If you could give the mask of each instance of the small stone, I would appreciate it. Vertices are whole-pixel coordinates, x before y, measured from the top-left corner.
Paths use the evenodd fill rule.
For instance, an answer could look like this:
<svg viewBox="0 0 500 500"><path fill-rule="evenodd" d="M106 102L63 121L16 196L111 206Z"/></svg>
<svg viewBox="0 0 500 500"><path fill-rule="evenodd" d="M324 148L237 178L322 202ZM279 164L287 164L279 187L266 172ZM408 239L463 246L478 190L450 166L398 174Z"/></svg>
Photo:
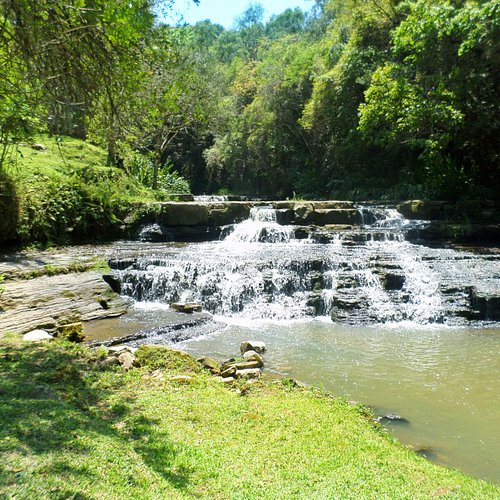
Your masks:
<svg viewBox="0 0 500 500"><path fill-rule="evenodd" d="M170 379L174 382L186 384L190 384L194 382L194 378L190 376L186 375L178 375L173 377Z"/></svg>
<svg viewBox="0 0 500 500"><path fill-rule="evenodd" d="M172 303L171 305L170 303L170 308L174 309L175 311L190 314L194 312L201 312L203 307L199 304L195 303Z"/></svg>
<svg viewBox="0 0 500 500"><path fill-rule="evenodd" d="M124 351L118 356L118 360L122 366L125 370L130 370L133 366L137 366L137 361L134 355L128 351Z"/></svg>
<svg viewBox="0 0 500 500"><path fill-rule="evenodd" d="M235 381L236 380L235 377L231 376L232 377L225 377L219 376L214 378L221 383L231 383Z"/></svg>
<svg viewBox="0 0 500 500"><path fill-rule="evenodd" d="M219 374L220 372L220 366L218 362L211 358L208 357L198 358L197 360L203 367L207 369L213 374Z"/></svg>
<svg viewBox="0 0 500 500"><path fill-rule="evenodd" d="M116 365L119 365L120 363L117 357L113 356L109 356L100 362L99 365L104 367L108 367Z"/></svg>
<svg viewBox="0 0 500 500"><path fill-rule="evenodd" d="M260 354L265 352L266 350L266 346L264 342L258 341L243 341L240 345L240 350L242 354L248 351L252 350Z"/></svg>
<svg viewBox="0 0 500 500"><path fill-rule="evenodd" d="M249 362L239 363L235 364L236 369L239 370L251 369L260 368L261 366L261 364L257 361L247 361Z"/></svg>
<svg viewBox="0 0 500 500"><path fill-rule="evenodd" d="M231 358L227 360L223 362L222 362L220 370L223 371L232 366L236 363L236 360L233 358Z"/></svg>
<svg viewBox="0 0 500 500"><path fill-rule="evenodd" d="M264 364L262 357L257 352L253 350L250 350L243 353L243 357L246 362L258 362L260 367Z"/></svg>
<svg viewBox="0 0 500 500"><path fill-rule="evenodd" d="M233 376L236 374L237 370L235 366L233 365L232 365L228 367L228 368L221 372L221 376L224 378Z"/></svg>
<svg viewBox="0 0 500 500"><path fill-rule="evenodd" d="M31 149L39 151L44 151L46 150L46 146L42 145L44 144L37 143L35 143L31 145Z"/></svg>
<svg viewBox="0 0 500 500"><path fill-rule="evenodd" d="M54 339L52 338L54 337L44 330L36 329L38 330L33 330L23 335L23 340L28 341L44 341Z"/></svg>
<svg viewBox="0 0 500 500"><path fill-rule="evenodd" d="M257 379L261 377L261 370L257 368L258 369L248 369L238 370L236 373L236 377L239 378L246 378Z"/></svg>
<svg viewBox="0 0 500 500"><path fill-rule="evenodd" d="M377 419L379 423L384 424L390 423L395 424L407 424L411 423L407 419L396 414L386 414L388 415L383 415L379 417Z"/></svg>
<svg viewBox="0 0 500 500"><path fill-rule="evenodd" d="M162 380L164 379L164 375L162 371L159 368L151 373L151 378L158 380Z"/></svg>
<svg viewBox="0 0 500 500"><path fill-rule="evenodd" d="M130 346L122 345L118 345L120 346L115 346L109 347L109 353L114 356L118 357L121 353L126 352L133 354L137 351L137 350L138 349Z"/></svg>

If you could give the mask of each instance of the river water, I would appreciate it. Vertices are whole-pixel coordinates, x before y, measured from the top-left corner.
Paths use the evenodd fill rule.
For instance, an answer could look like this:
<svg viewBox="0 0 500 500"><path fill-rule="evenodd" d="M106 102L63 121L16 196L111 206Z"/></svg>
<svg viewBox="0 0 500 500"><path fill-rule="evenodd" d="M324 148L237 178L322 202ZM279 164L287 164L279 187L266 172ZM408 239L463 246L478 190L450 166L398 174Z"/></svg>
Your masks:
<svg viewBox="0 0 500 500"><path fill-rule="evenodd" d="M130 259L120 264L119 254L114 265L124 293L137 301L129 316L114 321L110 335L163 324L170 314L168 303L176 301L198 301L225 326L176 345L196 355L210 355L221 360L237 355L241 340L263 340L269 347L264 359L267 373L295 378L374 407L378 415L397 415L406 420L390 420L386 426L397 438L436 462L455 467L479 477L500 481L500 330L498 322L489 317L486 297L500 293L500 259L498 253L467 251L413 245L405 240L405 231L410 223L393 211L382 210L371 212L370 225L360 229L298 239L293 227L277 225L272 209L261 208L253 211L250 219L234 227L223 241L185 245L167 244L152 245L130 264Z"/></svg>

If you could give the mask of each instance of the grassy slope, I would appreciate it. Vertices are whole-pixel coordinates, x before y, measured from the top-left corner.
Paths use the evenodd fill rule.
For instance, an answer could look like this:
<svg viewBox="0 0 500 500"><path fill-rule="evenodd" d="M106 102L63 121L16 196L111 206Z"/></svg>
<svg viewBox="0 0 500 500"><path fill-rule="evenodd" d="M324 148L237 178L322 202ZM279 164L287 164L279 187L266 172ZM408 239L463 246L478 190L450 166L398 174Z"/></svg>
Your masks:
<svg viewBox="0 0 500 500"><path fill-rule="evenodd" d="M45 146L47 150L37 151L27 145L19 147L6 163L4 171L0 177L0 194L5 193L0 199L0 208L5 215L0 224L0 240L16 239L23 241L64 241L95 236L102 237L112 233L115 226L119 225L119 218L130 203L155 199L154 194L127 175L123 170L106 166L106 155L103 150L81 140L66 138L59 142L47 136L39 136L34 141Z"/></svg>
<svg viewBox="0 0 500 500"><path fill-rule="evenodd" d="M100 354L62 343L25 345L9 337L0 344L0 497L31 498L268 498L427 498L435 496L447 498L500 498L500 488L453 471L435 466L406 449L370 422L363 410L313 389L295 389L284 383L260 383L255 386L223 387L189 358L164 349L141 348L142 367L125 373L119 368L99 368L96 362ZM171 380L172 375L189 372L194 378L193 384L181 385Z"/></svg>

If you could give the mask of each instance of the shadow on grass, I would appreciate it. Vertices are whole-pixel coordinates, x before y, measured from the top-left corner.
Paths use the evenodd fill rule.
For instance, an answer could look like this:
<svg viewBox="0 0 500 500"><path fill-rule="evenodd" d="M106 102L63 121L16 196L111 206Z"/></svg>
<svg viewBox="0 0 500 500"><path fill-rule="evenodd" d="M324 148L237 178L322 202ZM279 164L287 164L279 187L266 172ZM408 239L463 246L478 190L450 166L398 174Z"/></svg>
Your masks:
<svg viewBox="0 0 500 500"><path fill-rule="evenodd" d="M67 486L76 484L83 478L87 483L99 480L96 472L101 464L92 462L93 436L103 436L125 452L134 450L152 472L160 475L176 489L185 489L189 483L189 470L173 466L179 448L174 445L166 434L157 432L157 423L145 417L137 410L132 410L132 401L123 397L117 400L113 387L124 385L121 372L107 374L97 364L97 355L66 344L36 345L12 344L0 341L0 463L4 464L0 473L0 488L11 485L22 489L29 475L10 467L12 457L34 457L33 462L39 462L36 472L65 482L65 489L58 492L57 497L64 493L66 498L86 498L83 491L70 491ZM129 422L130 432L119 432L117 422L125 420ZM75 466L71 461L75 455L81 456L83 465ZM123 470L123 480L133 482L135 478L129 478ZM112 394L114 403L110 406L109 399ZM111 453L108 459L111 463L114 457ZM148 439L153 433L156 439Z"/></svg>

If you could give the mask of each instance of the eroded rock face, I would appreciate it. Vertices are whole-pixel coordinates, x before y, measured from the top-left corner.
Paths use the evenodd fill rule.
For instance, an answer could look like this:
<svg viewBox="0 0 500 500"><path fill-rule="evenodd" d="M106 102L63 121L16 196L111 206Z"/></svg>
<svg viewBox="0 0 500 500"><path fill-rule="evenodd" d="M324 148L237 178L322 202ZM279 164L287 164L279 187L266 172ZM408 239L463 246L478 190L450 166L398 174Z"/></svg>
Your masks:
<svg viewBox="0 0 500 500"><path fill-rule="evenodd" d="M13 281L6 284L5 291L0 297L0 306L3 310L0 314L0 334L8 332L23 333L36 329L54 331L60 326L78 322L116 316L123 314L127 311L129 301L114 293L98 272L86 272L53 276L43 276L33 280Z"/></svg>

